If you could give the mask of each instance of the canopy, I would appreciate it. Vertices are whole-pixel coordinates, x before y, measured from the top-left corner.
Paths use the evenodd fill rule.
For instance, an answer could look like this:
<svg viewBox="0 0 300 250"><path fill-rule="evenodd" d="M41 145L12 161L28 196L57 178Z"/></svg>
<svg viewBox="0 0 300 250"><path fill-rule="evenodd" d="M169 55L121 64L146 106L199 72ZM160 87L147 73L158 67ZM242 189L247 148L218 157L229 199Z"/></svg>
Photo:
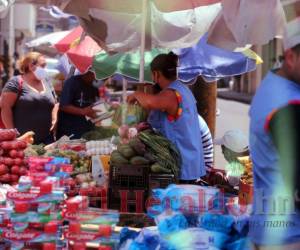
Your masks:
<svg viewBox="0 0 300 250"><path fill-rule="evenodd" d="M207 34L194 47L190 48L174 50L179 56L180 65L179 70L179 77L182 81L189 82L201 75L208 82L217 80L221 78L237 75L252 71L256 69L256 63L261 63L260 59L253 51L254 57L251 58L243 53L223 50L207 44ZM98 79L103 79L118 74L138 80L139 79L140 55L138 51L135 52L119 53L110 57L107 53L101 53L95 56L92 68L95 72ZM145 51L145 81L151 82L150 64L154 57L161 53L168 53L169 51L165 49L154 49L151 51Z"/></svg>
<svg viewBox="0 0 300 250"><path fill-rule="evenodd" d="M248 44L265 44L276 36L282 35L285 22L283 9L280 0L208 0L145 0L148 3L145 14L143 7L144 0L101 0L96 1L92 0L67 0L60 6L64 11L75 15L79 17L84 28L104 49L120 51L127 51L135 49L141 45L140 35L142 31L143 16L147 13L146 24L146 30L148 41L152 47L172 48L179 47L181 48L193 46L205 32L209 31L209 37L208 42L223 48L232 49L239 47L243 47ZM53 3L59 4L59 0L53 0Z"/></svg>
<svg viewBox="0 0 300 250"><path fill-rule="evenodd" d="M28 48L32 48L43 53L53 55L57 54L57 50L54 47L55 44L63 38L67 36L70 32L71 31L59 31L61 32L56 32L45 35L37 38L30 41L25 44Z"/></svg>

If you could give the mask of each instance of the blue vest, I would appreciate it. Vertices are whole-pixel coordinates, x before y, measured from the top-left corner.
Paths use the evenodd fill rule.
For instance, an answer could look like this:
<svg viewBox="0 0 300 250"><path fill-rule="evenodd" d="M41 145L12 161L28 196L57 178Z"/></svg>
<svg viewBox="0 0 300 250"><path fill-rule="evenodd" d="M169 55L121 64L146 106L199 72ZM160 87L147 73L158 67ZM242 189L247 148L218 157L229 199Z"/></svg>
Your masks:
<svg viewBox="0 0 300 250"><path fill-rule="evenodd" d="M180 178L183 180L193 180L205 175L206 173L204 161L203 149L196 105L196 101L191 91L179 81L175 81L170 84L168 88L176 91L182 96L182 113L175 121L168 121L168 113L157 110L151 111L148 121L151 125L176 145L181 154L182 162Z"/></svg>
<svg viewBox="0 0 300 250"><path fill-rule="evenodd" d="M290 81L277 75L270 71L259 87L253 100L249 114L251 119L250 126L250 150L253 163L254 185L254 196L253 213L250 224L250 236L255 243L260 244L271 244L292 243L294 240L300 242L300 215L299 211L293 214L287 210L285 214L280 214L280 203L285 193L284 189L285 185L280 172L279 159L276 149L267 130L265 129L265 125L268 121L268 116L274 111L286 105L292 100L300 100L300 85ZM272 215L267 211L273 207L275 208L275 213ZM292 196L290 202L294 202Z"/></svg>

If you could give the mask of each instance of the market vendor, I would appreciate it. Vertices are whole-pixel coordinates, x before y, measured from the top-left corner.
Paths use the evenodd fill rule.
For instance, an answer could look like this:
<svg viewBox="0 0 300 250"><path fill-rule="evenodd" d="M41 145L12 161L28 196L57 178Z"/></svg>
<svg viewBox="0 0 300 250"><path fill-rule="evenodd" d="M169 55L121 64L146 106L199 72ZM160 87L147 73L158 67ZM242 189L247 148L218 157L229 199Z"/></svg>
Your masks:
<svg viewBox="0 0 300 250"><path fill-rule="evenodd" d="M79 139L85 133L93 129L94 129L94 124L86 118L96 118L96 112L92 108L93 103L97 101L99 95L98 90L93 84L95 80L95 74L91 71L89 71L84 74L73 76L65 81L61 95L60 100L60 107L58 119L57 138L59 138L65 135L69 136L73 135L72 139Z"/></svg>
<svg viewBox="0 0 300 250"><path fill-rule="evenodd" d="M149 123L176 145L181 154L182 162L180 178L182 183L195 183L196 180L206 175L202 141L200 140L201 136L196 105L196 101L191 91L177 79L178 56L171 52L168 54L159 54L151 63L151 68L153 81L162 89L159 93L154 95L136 91L128 97L128 102L133 103L138 102L144 108L151 111L149 117Z"/></svg>

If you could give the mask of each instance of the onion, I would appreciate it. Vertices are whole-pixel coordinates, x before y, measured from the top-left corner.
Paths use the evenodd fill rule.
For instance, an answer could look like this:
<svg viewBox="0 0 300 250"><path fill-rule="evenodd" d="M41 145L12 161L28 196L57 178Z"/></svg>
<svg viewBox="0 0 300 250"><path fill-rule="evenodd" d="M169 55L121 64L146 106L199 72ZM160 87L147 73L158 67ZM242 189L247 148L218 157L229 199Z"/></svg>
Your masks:
<svg viewBox="0 0 300 250"><path fill-rule="evenodd" d="M119 136L122 138L127 138L129 128L128 125L123 125L119 127L118 132Z"/></svg>
<svg viewBox="0 0 300 250"><path fill-rule="evenodd" d="M130 128L128 131L128 138L131 139L135 137L136 135L137 137L138 132L136 128Z"/></svg>

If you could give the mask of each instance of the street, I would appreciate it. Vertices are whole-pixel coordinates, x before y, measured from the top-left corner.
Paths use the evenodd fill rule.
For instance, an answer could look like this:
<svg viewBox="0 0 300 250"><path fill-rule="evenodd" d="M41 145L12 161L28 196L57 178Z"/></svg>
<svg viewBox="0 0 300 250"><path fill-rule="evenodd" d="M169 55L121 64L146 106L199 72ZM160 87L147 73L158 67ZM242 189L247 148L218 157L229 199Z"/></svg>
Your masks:
<svg viewBox="0 0 300 250"><path fill-rule="evenodd" d="M220 114L217 118L216 123L216 138L222 137L227 130L238 129L245 133L248 138L249 119L248 115L248 111L250 106L242 103L220 99L217 99L217 106L220 110ZM221 151L221 147L217 145L215 147L215 167L223 169L226 163Z"/></svg>

